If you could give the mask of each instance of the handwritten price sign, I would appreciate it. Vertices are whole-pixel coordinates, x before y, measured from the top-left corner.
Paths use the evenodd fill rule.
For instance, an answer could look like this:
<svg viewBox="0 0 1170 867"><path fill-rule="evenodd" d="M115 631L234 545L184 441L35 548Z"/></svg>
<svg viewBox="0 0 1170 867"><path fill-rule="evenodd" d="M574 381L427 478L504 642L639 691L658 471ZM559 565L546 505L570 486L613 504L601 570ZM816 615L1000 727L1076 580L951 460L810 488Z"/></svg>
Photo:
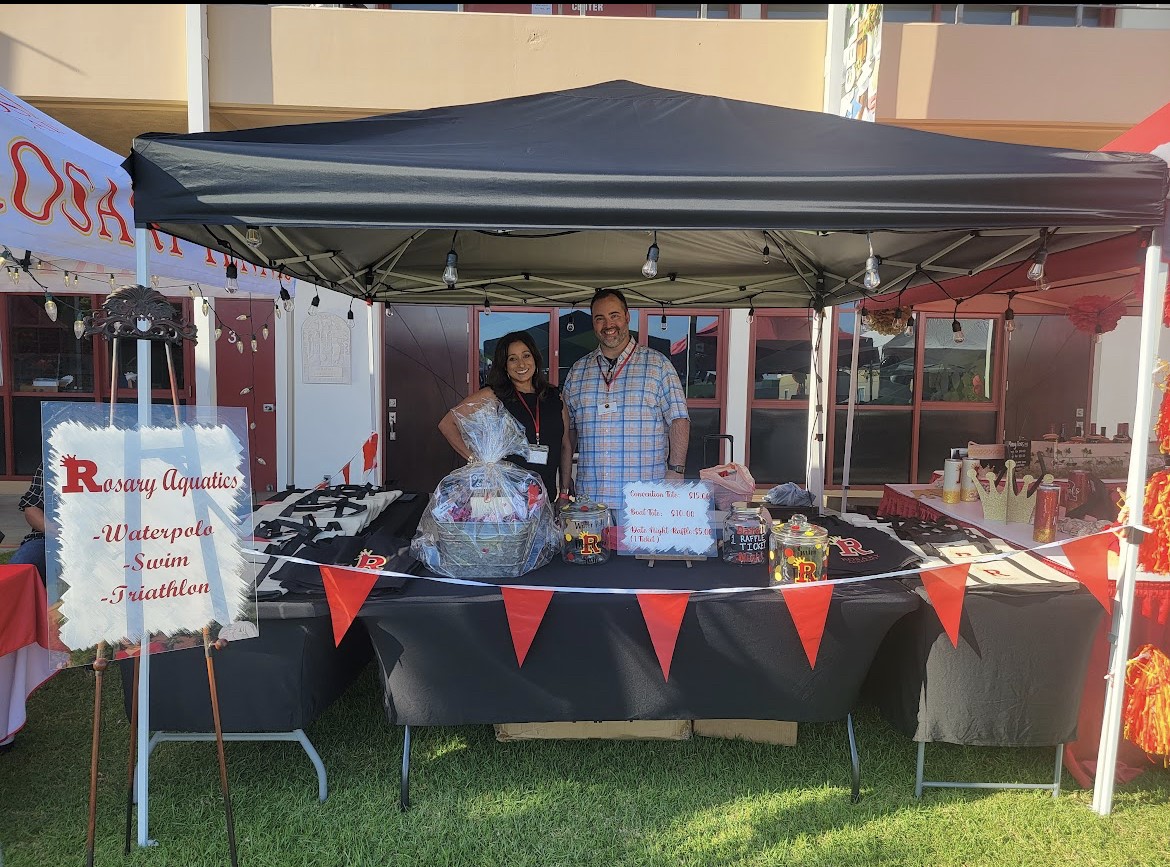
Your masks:
<svg viewBox="0 0 1170 867"><path fill-rule="evenodd" d="M620 553L707 557L716 554L716 537L711 524L712 496L710 485L705 482L637 482L624 485L624 507L621 517L621 540Z"/></svg>
<svg viewBox="0 0 1170 867"><path fill-rule="evenodd" d="M251 573L243 556L241 539L250 509L246 448L228 426L217 424L121 429L65 420L47 429L45 472L47 511L51 518L56 580L66 588L60 593L61 641L72 650L100 643L138 642L148 635L196 632L213 623L226 624L240 619L248 602Z"/></svg>

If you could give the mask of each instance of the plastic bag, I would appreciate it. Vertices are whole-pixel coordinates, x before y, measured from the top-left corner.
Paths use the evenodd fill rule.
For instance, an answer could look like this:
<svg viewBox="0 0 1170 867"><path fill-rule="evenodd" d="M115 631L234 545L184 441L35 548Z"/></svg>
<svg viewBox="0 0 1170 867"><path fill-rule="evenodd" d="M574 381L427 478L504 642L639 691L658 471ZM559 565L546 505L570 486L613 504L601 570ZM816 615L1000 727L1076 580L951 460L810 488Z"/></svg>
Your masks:
<svg viewBox="0 0 1170 867"><path fill-rule="evenodd" d="M717 508L722 511L727 511L734 502L751 502L755 491L755 480L745 466L734 463L728 463L700 470L700 479L711 482Z"/></svg>
<svg viewBox="0 0 1170 867"><path fill-rule="evenodd" d="M764 499L768 504L792 508L802 508L806 507L815 508L815 504L812 494L793 482L788 482L778 485L769 490Z"/></svg>
<svg viewBox="0 0 1170 867"><path fill-rule="evenodd" d="M443 478L431 496L411 545L413 554L433 572L451 577L470 578L518 577L549 562L559 551L560 535L549 498L538 475L502 459L508 454L528 454L528 444L522 427L500 402L491 396L475 405L467 415L456 414L457 425L472 455L472 461Z"/></svg>

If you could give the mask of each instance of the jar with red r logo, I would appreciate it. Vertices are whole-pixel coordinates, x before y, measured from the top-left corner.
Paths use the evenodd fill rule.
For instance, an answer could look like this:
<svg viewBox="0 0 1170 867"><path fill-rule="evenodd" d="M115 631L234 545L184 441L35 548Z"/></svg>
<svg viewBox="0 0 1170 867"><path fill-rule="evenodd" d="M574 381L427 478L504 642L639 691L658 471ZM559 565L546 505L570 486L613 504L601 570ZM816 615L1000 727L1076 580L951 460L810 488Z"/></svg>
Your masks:
<svg viewBox="0 0 1170 867"><path fill-rule="evenodd" d="M826 575L828 559L828 533L826 529L808 521L804 515L795 514L787 523L779 521L773 523L769 546L769 566L772 584L791 584L823 580Z"/></svg>

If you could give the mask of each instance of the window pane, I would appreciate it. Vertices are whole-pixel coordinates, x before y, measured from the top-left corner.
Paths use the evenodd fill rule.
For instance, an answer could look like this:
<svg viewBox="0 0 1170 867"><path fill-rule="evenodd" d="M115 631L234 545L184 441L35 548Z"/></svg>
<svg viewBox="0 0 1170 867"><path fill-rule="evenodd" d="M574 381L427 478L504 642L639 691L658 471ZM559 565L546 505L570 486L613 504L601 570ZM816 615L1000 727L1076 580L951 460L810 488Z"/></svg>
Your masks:
<svg viewBox="0 0 1170 867"><path fill-rule="evenodd" d="M855 413L854 434L850 479L850 485L900 483L909 482L912 415L910 410L880 411L867 410ZM837 485L842 482L847 410L837 409L835 420L834 449L835 456L833 480Z"/></svg>
<svg viewBox="0 0 1170 867"><path fill-rule="evenodd" d="M91 310L91 298L87 296L57 296L58 319L55 323L46 316L43 296L10 296L9 305L13 363L13 388L18 391L93 393L93 345L90 339L78 340L73 332L78 309L83 316Z"/></svg>
<svg viewBox="0 0 1170 867"><path fill-rule="evenodd" d="M794 409L752 409L750 416L749 443L749 470L758 485L772 486L790 481L803 485L806 481L808 421L807 408Z"/></svg>
<svg viewBox="0 0 1170 867"><path fill-rule="evenodd" d="M917 481L921 483L930 482L932 471L943 469L945 459L949 457L951 448L966 448L969 442L992 444L1002 441L996 430L996 413L992 411L923 411L920 419Z"/></svg>
<svg viewBox="0 0 1170 867"><path fill-rule="evenodd" d="M987 402L991 400L993 376L995 319L959 319L963 338L962 343L956 343L951 320L944 318L924 319L927 327L922 389L924 401Z"/></svg>
<svg viewBox="0 0 1170 867"><path fill-rule="evenodd" d="M478 320L479 334L479 388L487 387L487 377L498 340L505 335L514 331L525 331L530 335L541 353L543 362L542 370L547 377L549 368L549 315L545 313L497 311L490 313L480 311Z"/></svg>
<svg viewBox="0 0 1170 867"><path fill-rule="evenodd" d="M931 22L933 18L933 4L883 4L882 11L882 22L900 23L919 22Z"/></svg>
<svg viewBox="0 0 1170 867"><path fill-rule="evenodd" d="M42 460L42 449L43 441L41 423L41 399L48 401L75 400L81 401L88 399L57 394L47 394L42 397L38 396L13 397L13 411L14 475L32 475Z"/></svg>
<svg viewBox="0 0 1170 867"><path fill-rule="evenodd" d="M118 348L118 368L117 389L137 388L137 355L134 343L123 341ZM165 344L161 341L150 341L151 359L151 390L170 390L170 382ZM171 355L175 372L176 388L180 390L184 389L184 367L182 347L171 346ZM237 331L239 341L244 346L245 352L250 351L251 332ZM112 361L112 341L103 341L108 362ZM224 338L222 345L222 351L236 348ZM262 340L261 334L257 334L257 339Z"/></svg>
<svg viewBox="0 0 1170 867"><path fill-rule="evenodd" d="M655 6L655 17L681 18L699 18L700 12L700 4L659 4Z"/></svg>
<svg viewBox="0 0 1170 867"><path fill-rule="evenodd" d="M1002 5L964 4L963 11L963 24L994 24L998 25L1014 23L1017 6L1011 5Z"/></svg>
<svg viewBox="0 0 1170 867"><path fill-rule="evenodd" d="M1076 5L1028 5L1028 24L1042 26L1076 26ZM1081 26L1100 26L1100 8L1086 5L1082 9L1082 15Z"/></svg>
<svg viewBox="0 0 1170 867"><path fill-rule="evenodd" d="M728 4L708 4L706 17L709 19L726 19L730 17L730 9Z"/></svg>
<svg viewBox="0 0 1170 867"><path fill-rule="evenodd" d="M827 4L767 4L766 17L770 19L827 19Z"/></svg>
<svg viewBox="0 0 1170 867"><path fill-rule="evenodd" d="M697 479L700 468L707 466L708 454L712 465L718 464L719 441L712 441L710 445L706 445L705 438L710 435L719 435L721 426L721 409L713 407L693 408L689 409L690 423L690 431L685 474L687 478Z"/></svg>
<svg viewBox="0 0 1170 867"><path fill-rule="evenodd" d="M666 316L663 328L661 314L657 319L651 318L648 333L648 347L660 352L669 359L677 372L687 398L716 398L716 376L719 353L719 318L715 316Z"/></svg>
<svg viewBox="0 0 1170 867"><path fill-rule="evenodd" d="M811 365L811 352L810 323L806 317L757 315L755 322L754 367L754 399L808 400L808 376Z"/></svg>
<svg viewBox="0 0 1170 867"><path fill-rule="evenodd" d="M907 406L913 403L915 355L915 333L892 335L882 334L863 326L859 339L857 382L857 402L861 404ZM841 404L848 403L855 313L851 310L838 315L838 345L836 379L836 403Z"/></svg>

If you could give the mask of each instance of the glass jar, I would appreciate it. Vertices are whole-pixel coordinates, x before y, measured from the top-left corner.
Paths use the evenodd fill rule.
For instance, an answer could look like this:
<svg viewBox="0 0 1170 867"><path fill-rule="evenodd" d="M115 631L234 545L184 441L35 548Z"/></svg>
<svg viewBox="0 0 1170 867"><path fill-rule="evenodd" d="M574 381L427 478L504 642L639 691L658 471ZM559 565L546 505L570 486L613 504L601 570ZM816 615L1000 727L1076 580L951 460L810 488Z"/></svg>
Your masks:
<svg viewBox="0 0 1170 867"><path fill-rule="evenodd" d="M585 500L568 502L561 510L559 518L563 535L562 560L567 563L583 565L593 565L607 562L611 558L613 542L613 524L609 509L605 505Z"/></svg>
<svg viewBox="0 0 1170 867"><path fill-rule="evenodd" d="M768 524L761 509L744 502L735 502L726 516L723 528L723 537L722 558L725 562L744 565L761 564L766 560Z"/></svg>
<svg viewBox="0 0 1170 867"><path fill-rule="evenodd" d="M780 521L773 522L769 544L769 560L772 582L776 584L800 583L823 580L826 576L828 557L828 531L822 527L809 523L805 515L795 514L787 523Z"/></svg>

